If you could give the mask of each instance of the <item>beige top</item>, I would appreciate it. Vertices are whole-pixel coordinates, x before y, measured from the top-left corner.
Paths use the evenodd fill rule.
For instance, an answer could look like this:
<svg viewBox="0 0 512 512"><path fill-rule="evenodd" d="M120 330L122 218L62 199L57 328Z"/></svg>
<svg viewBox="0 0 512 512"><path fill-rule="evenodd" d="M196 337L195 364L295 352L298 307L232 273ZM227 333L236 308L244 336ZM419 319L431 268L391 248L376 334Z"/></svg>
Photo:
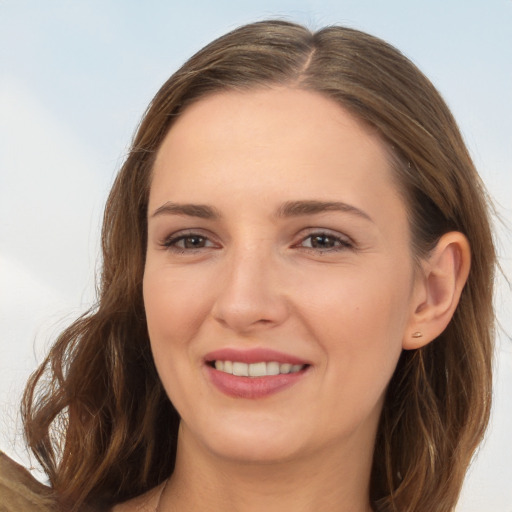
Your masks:
<svg viewBox="0 0 512 512"><path fill-rule="evenodd" d="M51 488L41 483L33 477L29 471L11 459L0 450L0 512L56 512L60 510L52 496ZM164 487L164 482L162 484L143 495L124 503L116 505L111 512L154 512L157 507L160 494ZM92 512L91 508L84 506L82 510Z"/></svg>
<svg viewBox="0 0 512 512"><path fill-rule="evenodd" d="M24 468L15 462L2 452L0 452L0 512L54 512L57 508L54 501L51 497L51 489L38 481Z"/></svg>

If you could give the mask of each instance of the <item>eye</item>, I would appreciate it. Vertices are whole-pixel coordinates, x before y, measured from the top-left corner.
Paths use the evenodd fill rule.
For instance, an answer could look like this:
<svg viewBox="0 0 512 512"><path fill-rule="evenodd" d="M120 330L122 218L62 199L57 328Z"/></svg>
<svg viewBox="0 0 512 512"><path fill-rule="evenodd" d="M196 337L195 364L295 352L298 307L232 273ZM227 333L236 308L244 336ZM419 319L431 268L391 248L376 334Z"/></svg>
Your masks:
<svg viewBox="0 0 512 512"><path fill-rule="evenodd" d="M205 237L197 235L189 235L181 238L175 242L175 246L187 249L193 249L202 248L207 245L207 240Z"/></svg>
<svg viewBox="0 0 512 512"><path fill-rule="evenodd" d="M187 233L185 234L173 235L165 240L162 244L165 248L178 252L182 252L198 250L205 248L215 248L216 246L209 238L203 235L194 233Z"/></svg>
<svg viewBox="0 0 512 512"><path fill-rule="evenodd" d="M332 233L319 232L317 233L313 233L302 239L298 246L319 251L335 251L353 247L352 243L346 238L332 234Z"/></svg>

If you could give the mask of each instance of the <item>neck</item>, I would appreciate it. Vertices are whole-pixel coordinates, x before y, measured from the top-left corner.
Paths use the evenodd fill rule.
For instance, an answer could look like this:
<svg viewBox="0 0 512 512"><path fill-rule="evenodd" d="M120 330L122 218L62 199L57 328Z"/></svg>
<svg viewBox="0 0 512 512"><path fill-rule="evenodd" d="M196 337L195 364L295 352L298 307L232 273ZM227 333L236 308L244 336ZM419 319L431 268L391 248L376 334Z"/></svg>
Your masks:
<svg viewBox="0 0 512 512"><path fill-rule="evenodd" d="M287 509L296 512L370 512L369 495L369 478L372 460L371 450L364 454L348 446L344 449L329 447L322 453L295 458L291 461L265 462L242 462L219 457L196 443L191 434L184 429L180 429L175 470L161 497L159 512L184 511L191 512L209 510L221 510L227 512L280 512Z"/></svg>

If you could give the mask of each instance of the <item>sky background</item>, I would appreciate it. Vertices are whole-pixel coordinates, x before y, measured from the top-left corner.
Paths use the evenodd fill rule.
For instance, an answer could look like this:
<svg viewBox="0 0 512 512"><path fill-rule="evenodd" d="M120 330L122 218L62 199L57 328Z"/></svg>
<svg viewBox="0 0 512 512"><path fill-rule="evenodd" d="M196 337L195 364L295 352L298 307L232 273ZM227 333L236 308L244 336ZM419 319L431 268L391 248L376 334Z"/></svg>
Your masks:
<svg viewBox="0 0 512 512"><path fill-rule="evenodd" d="M79 0L0 0L0 448L22 463L29 464L20 435L18 404L23 384L59 331L94 301L94 275L98 267L99 233L103 204L139 120L152 96L175 69L206 43L241 24L273 17L301 22L314 29L329 24L342 24L370 32L394 44L425 72L441 92L458 121L470 152L495 202L501 221L497 222L498 247L504 272L512 280L512 0L349 1L339 0L181 1ZM499 332L493 419L486 441L470 470L457 512L512 512L512 351L511 290L500 277L496 302L501 328Z"/></svg>

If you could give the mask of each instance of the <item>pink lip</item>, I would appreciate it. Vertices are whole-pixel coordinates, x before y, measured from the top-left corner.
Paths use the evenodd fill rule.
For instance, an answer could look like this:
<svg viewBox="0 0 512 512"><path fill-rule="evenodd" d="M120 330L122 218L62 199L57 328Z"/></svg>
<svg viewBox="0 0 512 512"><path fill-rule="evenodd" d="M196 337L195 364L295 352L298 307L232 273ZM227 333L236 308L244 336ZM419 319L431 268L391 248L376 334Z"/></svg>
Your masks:
<svg viewBox="0 0 512 512"><path fill-rule="evenodd" d="M222 393L235 398L255 399L267 397L288 388L303 378L308 371L309 367L295 373L277 375L261 377L245 377L235 376L218 370L206 364L205 369L210 380Z"/></svg>
<svg viewBox="0 0 512 512"><path fill-rule="evenodd" d="M280 363L301 364L309 364L308 361L303 360L291 355L269 349L257 348L246 350L235 349L229 348L225 348L208 353L204 359L207 362L219 360L226 361L237 361L246 363L269 362L274 361Z"/></svg>
<svg viewBox="0 0 512 512"><path fill-rule="evenodd" d="M236 398L255 399L267 397L292 386L304 377L309 368L309 363L294 356L268 349L259 349L243 350L226 348L209 353L205 357L205 370L209 379L218 390L227 395ZM269 362L273 361L281 363L308 365L300 372L260 377L246 377L236 376L217 370L208 363L216 360L229 361L237 361L246 363Z"/></svg>

